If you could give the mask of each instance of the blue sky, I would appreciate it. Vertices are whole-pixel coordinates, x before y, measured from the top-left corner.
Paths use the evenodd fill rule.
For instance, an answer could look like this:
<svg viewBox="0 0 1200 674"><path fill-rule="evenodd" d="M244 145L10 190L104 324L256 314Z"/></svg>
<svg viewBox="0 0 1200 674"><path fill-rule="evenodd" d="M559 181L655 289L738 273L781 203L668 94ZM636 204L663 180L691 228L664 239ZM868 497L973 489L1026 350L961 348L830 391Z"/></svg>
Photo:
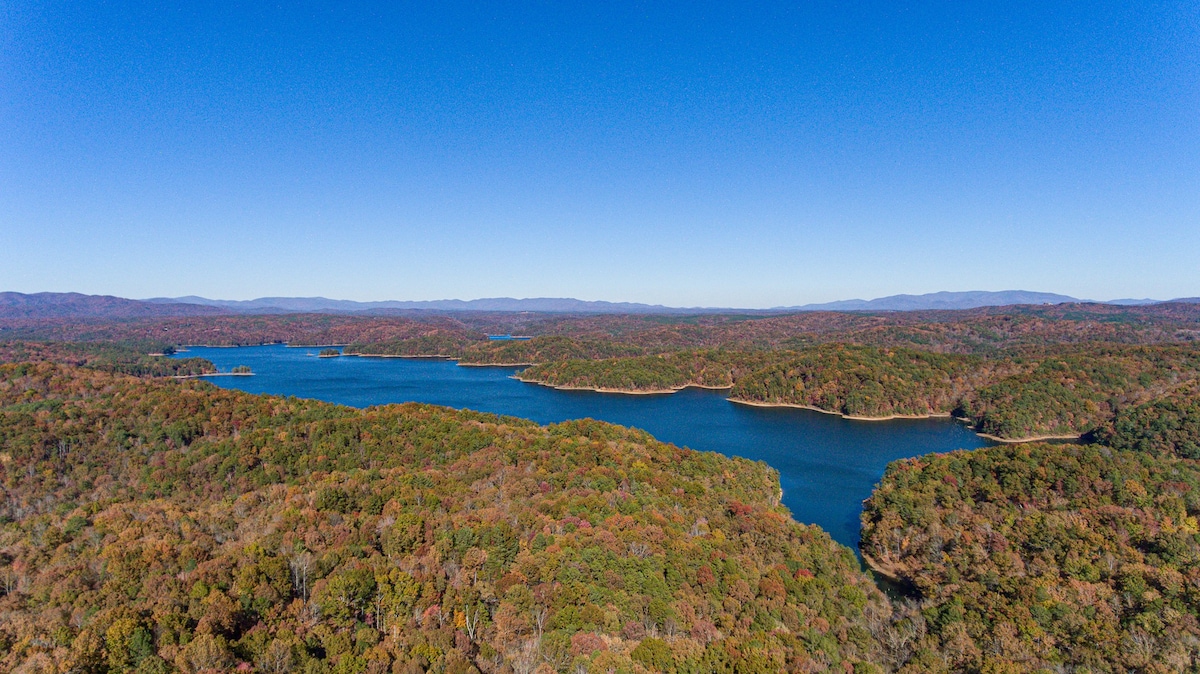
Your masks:
<svg viewBox="0 0 1200 674"><path fill-rule="evenodd" d="M107 293L131 297L193 294L234 299L271 295L318 295L359 300L558 296L685 305L764 307L908 292L1025 288L1092 298L1200 296L1200 5L1193 3L801 3L745 7L738 3L465 3L397 4L0 2L0 290Z"/></svg>

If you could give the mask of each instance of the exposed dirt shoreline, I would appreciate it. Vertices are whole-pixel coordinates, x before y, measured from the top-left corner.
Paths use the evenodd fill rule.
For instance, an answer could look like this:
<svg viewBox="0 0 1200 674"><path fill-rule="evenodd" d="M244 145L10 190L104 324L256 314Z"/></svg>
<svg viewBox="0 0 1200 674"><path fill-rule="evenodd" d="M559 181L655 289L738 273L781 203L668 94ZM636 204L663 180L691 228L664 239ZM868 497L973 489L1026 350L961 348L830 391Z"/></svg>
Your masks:
<svg viewBox="0 0 1200 674"><path fill-rule="evenodd" d="M839 416L846 419L860 421L885 421L899 419L951 418L950 413L930 413L917 415L897 414L873 417L850 415L813 406L788 403L776 403L756 401L751 401L732 397L727 399L732 403L758 407L775 407L805 409L827 414Z"/></svg>
<svg viewBox="0 0 1200 674"><path fill-rule="evenodd" d="M784 403L771 403L731 398L727 398L732 403L760 407L784 407L810 410L826 414L836 415L849 420L862 421L884 421L905 419L953 418L961 422L969 424L971 420L953 416L949 413L932 413L916 415L895 414L886 416L870 417L844 414L813 406ZM1016 444L1054 440L1073 440L1077 441L1083 438L1083 434L1054 434L1031 436L1016 438L1006 438L976 431L976 435L995 442L1010 444Z"/></svg>
<svg viewBox="0 0 1200 674"><path fill-rule="evenodd" d="M1016 439L1006 438L984 433L977 433L979 436L996 442L1008 444L1016 444L1030 442L1039 442L1053 440L1070 440L1077 441L1083 438L1082 434L1055 434L1025 437Z"/></svg>
<svg viewBox="0 0 1200 674"><path fill-rule="evenodd" d="M610 394L631 395L666 395L673 394L688 388L695 388L709 390L728 390L733 386L709 386L697 384L689 384L677 387L641 390L583 386L576 386L558 385L535 379L526 379L514 374L512 378L525 383L533 384L563 391L586 391Z"/></svg>
<svg viewBox="0 0 1200 674"><path fill-rule="evenodd" d="M349 357L389 358L408 359L428 359L455 360L454 356L442 354L428 354L410 355L388 354L352 353L344 353L343 355Z"/></svg>
<svg viewBox="0 0 1200 674"><path fill-rule="evenodd" d="M875 559L860 547L859 552L866 566L875 573L886 578L895 583L900 583L904 582L899 573L899 569L896 565L884 564Z"/></svg>

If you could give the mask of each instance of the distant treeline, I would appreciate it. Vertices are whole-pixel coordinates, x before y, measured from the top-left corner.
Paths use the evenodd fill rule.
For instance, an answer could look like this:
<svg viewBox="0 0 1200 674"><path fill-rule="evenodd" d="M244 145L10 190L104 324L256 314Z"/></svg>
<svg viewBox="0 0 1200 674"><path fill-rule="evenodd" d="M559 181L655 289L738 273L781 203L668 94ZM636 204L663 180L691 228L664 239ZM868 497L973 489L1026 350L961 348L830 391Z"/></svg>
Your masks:
<svg viewBox="0 0 1200 674"><path fill-rule="evenodd" d="M838 342L889 347L909 347L932 352L982 355L1055 345L1096 343L1149 344L1195 341L1200 335L1200 304L1164 304L1140 307L1078 304L1074 305L1005 307L955 311L855 313L815 312L775 316L714 315L710 316L512 314L475 312L407 317L371 317L319 314L247 316L216 316L118 320L0 319L0 334L3 338L66 341L164 341L176 345L250 345L285 342L294 345L354 344L369 354L386 345L398 355L428 355L463 356L459 349L511 355L525 353L520 343L502 342L485 345L487 333L566 337L590 350L582 352L561 343L569 352L519 362L543 362L560 359L651 355L684 349L729 348L743 350L795 349L822 343ZM426 344L405 345L405 341L426 338Z"/></svg>

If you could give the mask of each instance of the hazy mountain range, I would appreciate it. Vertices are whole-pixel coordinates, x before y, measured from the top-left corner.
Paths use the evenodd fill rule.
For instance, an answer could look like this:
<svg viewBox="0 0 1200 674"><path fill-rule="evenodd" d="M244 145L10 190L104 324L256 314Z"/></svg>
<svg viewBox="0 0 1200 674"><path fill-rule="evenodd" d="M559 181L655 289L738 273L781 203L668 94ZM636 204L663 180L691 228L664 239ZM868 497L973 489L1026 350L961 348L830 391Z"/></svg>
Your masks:
<svg viewBox="0 0 1200 674"><path fill-rule="evenodd" d="M251 300L216 300L195 296L141 300L73 293L33 293L0 292L0 318L124 318L248 314L300 313L353 313L371 315L419 311L442 312L485 311L497 312L690 314L711 313L778 313L808 311L880 311L957 310L993 306L1089 302L1064 295L1016 290L1000 291L939 292L921 295L897 295L869 300L860 299L774 308L768 310L700 307L685 308L622 302L586 301L568 298L493 298L470 300L356 302L323 298L270 297ZM1102 303L1126 305L1154 304L1160 301L1148 299L1120 299ZM1200 298L1182 298L1170 301L1200 302Z"/></svg>
<svg viewBox="0 0 1200 674"><path fill-rule="evenodd" d="M897 295L869 300L854 299L825 303L775 307L767 310L755 310L725 307L675 307L624 302L587 301L568 298L493 298L469 300L403 301L358 302L346 300L333 300L321 297L299 298L272 297L241 301L233 300L214 300L193 296L173 298L155 298L145 301L165 303L189 303L225 308L241 313L282 312L375 312L398 310L592 313L701 313L825 311L891 311L971 309L981 307L1032 304L1055 304L1091 301L1058 294L1015 290L997 291L938 292L921 295ZM1128 305L1151 304L1159 302L1151 299L1122 299L1103 303Z"/></svg>
<svg viewBox="0 0 1200 674"><path fill-rule="evenodd" d="M779 310L798 311L903 311L926 310L957 310L993 306L1056 304L1080 302L1093 302L1059 294L1014 290L1010 291L990 291L938 292L919 295L901 294L870 300L857 299L779 308ZM1149 299L1123 299L1098 302L1108 304L1133 305L1154 304L1160 301Z"/></svg>
<svg viewBox="0 0 1200 674"><path fill-rule="evenodd" d="M189 303L167 302L150 302L109 296L89 295L77 293L41 293L27 294L12 292L0 292L0 318L127 318L217 315L228 313L220 308Z"/></svg>

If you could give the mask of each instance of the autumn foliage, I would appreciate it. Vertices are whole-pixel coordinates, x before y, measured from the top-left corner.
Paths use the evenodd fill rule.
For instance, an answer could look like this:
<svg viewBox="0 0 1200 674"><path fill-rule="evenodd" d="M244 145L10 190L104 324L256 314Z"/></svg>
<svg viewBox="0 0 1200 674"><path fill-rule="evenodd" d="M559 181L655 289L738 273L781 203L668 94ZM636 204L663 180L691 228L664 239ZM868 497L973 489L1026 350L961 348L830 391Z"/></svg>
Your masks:
<svg viewBox="0 0 1200 674"><path fill-rule="evenodd" d="M926 671L1014 671L1172 672L1195 671L1200 651L1200 465L1191 461L1095 446L1059 445L1023 445L993 447L895 462L864 507L862 550L874 567L913 589L918 597L907 641L901 645L911 666Z"/></svg>
<svg viewBox="0 0 1200 674"><path fill-rule="evenodd" d="M778 475L764 464L666 446L643 433L587 420L543 427L524 421L412 404L357 410L318 402L243 394L193 382L143 380L50 363L0 365L0 475L5 489L0 536L0 670L109 672L222 671L241 667L267 672L468 671L770 671L862 667L877 658L877 634L891 610L848 551L815 527L800 525L779 505Z"/></svg>

